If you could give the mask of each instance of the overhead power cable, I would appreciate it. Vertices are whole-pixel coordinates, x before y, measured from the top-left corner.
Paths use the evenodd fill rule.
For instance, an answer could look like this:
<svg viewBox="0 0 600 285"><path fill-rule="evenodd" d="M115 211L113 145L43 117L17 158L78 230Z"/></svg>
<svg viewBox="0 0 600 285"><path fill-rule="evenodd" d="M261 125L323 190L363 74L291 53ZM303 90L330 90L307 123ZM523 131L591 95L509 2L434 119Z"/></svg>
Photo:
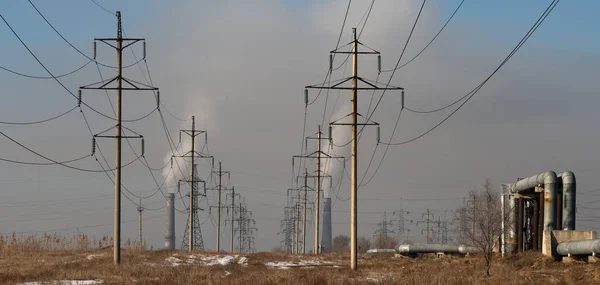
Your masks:
<svg viewBox="0 0 600 285"><path fill-rule="evenodd" d="M98 3L94 0L90 0L90 1L103 10L112 15L115 16L115 12L111 11Z"/></svg>
<svg viewBox="0 0 600 285"><path fill-rule="evenodd" d="M57 83L64 89L73 97L79 100L79 96L76 95L71 91L57 78L53 74L41 61L25 43L12 27L0 13L0 17L15 36L20 42L34 58ZM106 118L112 120L116 119L103 113L93 108L85 102L81 101L81 104L85 106L96 113ZM131 122L140 120L150 115L149 113L141 118L130 120L121 120L124 122ZM151 113L155 112L153 110Z"/></svg>
<svg viewBox="0 0 600 285"><path fill-rule="evenodd" d="M371 119L387 90L387 88L391 82L395 74L397 68L405 52L407 47L409 44L412 37L414 31L417 25L427 0L423 0L423 1L416 18L414 22L408 37L403 48L395 67L379 99L372 112L367 117L366 121L369 122ZM363 181L367 175L376 154L377 148L380 142L379 141L371 157L364 174L359 184L359 188L367 184L361 185ZM396 127L399 120L402 108L399 113L398 119L395 126L390 139L390 143L396 130ZM385 151L384 156L389 148L389 146L387 146ZM365 125L360 130L364 129ZM381 162L378 167L380 166L382 162ZM401 107L404 108L404 106Z"/></svg>
<svg viewBox="0 0 600 285"><path fill-rule="evenodd" d="M0 131L0 135L1 135L8 139L22 148L40 157L53 163L53 164L60 165L72 169L87 172L95 172L97 173L105 171L103 170L97 170L87 169L76 167L71 166L63 162L58 161L41 154L38 152L26 146L7 135L3 132ZM121 167L122 169L130 165L140 158L139 156L130 162L125 164ZM69 161L71 162L83 159L84 158L80 158ZM1 159L4 161L12 162L12 161L5 159ZM30 163L24 163L27 164L32 164ZM87 157L90 155L86 156ZM19 162L14 162L17 163ZM116 169L111 169L114 170Z"/></svg>
<svg viewBox="0 0 600 285"><path fill-rule="evenodd" d="M14 74L17 75L29 78L38 79L53 79L53 77L49 76L36 76L23 73L12 70L2 66L0 66L0 70L1 69ZM69 75L73 74L84 68L92 62L92 60L90 60L86 62L86 63L72 71L62 74L54 76L57 78L65 77Z"/></svg>
<svg viewBox="0 0 600 285"><path fill-rule="evenodd" d="M411 139L396 143L391 143L400 118L401 112L400 112L390 139L388 143L381 143L386 145L386 149L378 166L372 175L363 186L369 183L375 176L378 170L381 166L385 158L389 146L396 146L410 143L423 137L430 133L441 125L462 108L469 100L473 98L486 83L508 62L533 34L553 10L560 1L561 0L553 0L548 6L542 14L513 49L492 73L482 82L463 97L466 98L458 107L441 121L425 132Z"/></svg>
<svg viewBox="0 0 600 285"><path fill-rule="evenodd" d="M51 121L57 119L66 115L77 109L77 106L76 106L65 112L50 118L45 119L41 120L26 122L16 122L0 121L0 124L11 125L31 125L43 123Z"/></svg>
<svg viewBox="0 0 600 285"><path fill-rule="evenodd" d="M93 61L102 66L115 69L118 67L104 64L99 62L94 58L91 57L84 53L76 47L61 34L47 19L41 12L33 3L31 0L27 0L31 5L44 20L56 33L58 35L71 47L80 54L86 58L91 61ZM140 61L121 67L124 69L132 66L137 64Z"/></svg>
<svg viewBox="0 0 600 285"><path fill-rule="evenodd" d="M391 72L395 70L398 70L404 67L409 64L422 54L437 38L454 17L465 1L466 0L462 0L454 11L445 23L436 34L428 43L428 44L409 60L401 65L393 69L387 70L383 70L380 72Z"/></svg>

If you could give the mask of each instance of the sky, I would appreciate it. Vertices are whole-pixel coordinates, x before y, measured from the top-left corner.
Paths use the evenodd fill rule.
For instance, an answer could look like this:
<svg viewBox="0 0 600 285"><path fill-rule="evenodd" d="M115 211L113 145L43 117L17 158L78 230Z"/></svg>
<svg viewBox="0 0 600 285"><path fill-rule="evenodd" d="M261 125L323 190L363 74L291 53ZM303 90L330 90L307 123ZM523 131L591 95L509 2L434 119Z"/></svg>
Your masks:
<svg viewBox="0 0 600 285"><path fill-rule="evenodd" d="M154 172L137 161L123 169L123 182L132 201L123 198L123 238L137 239L137 197L155 195L144 200L144 239L156 249L163 247L166 223L165 199L156 186L165 181L164 193L176 191L176 182L187 169L169 166L170 149L167 134L178 144L178 130L191 128L190 116L195 116L197 128L208 132L208 147L202 139L195 145L214 156L232 176L226 183L243 196L257 223L257 250L269 250L279 245L279 221L283 218L287 189L293 187L292 156L301 154L303 137L316 133L318 124L327 132L327 124L348 113L350 93L333 91L319 95L311 89L305 125L303 86L322 83L329 67L329 52L336 47L348 1L155 1L129 1L95 0L108 11L121 11L125 36L146 38L146 60L153 84L161 89L161 109L168 131L166 135L158 112L125 126L145 137L145 157ZM468 192L489 178L496 185L550 170L575 172L578 184L578 228L598 230L596 200L600 200L594 180L600 168L596 146L600 133L593 131L598 120L596 76L600 58L600 41L595 36L597 1L562 1L526 44L464 107L433 132L409 144L390 147L378 169L386 146L377 145L375 128L366 128L359 145L359 178L370 182L359 188L359 235L371 238L384 212L408 211L409 239L423 242L421 219L428 208L435 218L452 218L451 211L461 205ZM411 63L394 73L391 84L405 88L405 105L411 109L424 110L442 107L460 98L487 77L509 53L551 1L465 1L453 19L435 41ZM34 166L0 162L0 233L58 231L69 236L78 231L94 236L112 235L113 184L104 172L83 172L59 166ZM92 136L112 127L114 122L83 106L56 120L36 125L17 126L1 124L2 133L49 157L62 161L91 154ZM75 99L53 79L31 79L0 70L0 122L42 120L62 113L78 105ZM52 30L27 1L0 2L0 13L53 75L68 73L89 61ZM61 0L32 2L68 41L88 56L92 54L94 38L116 36L116 18L90 1ZM422 2L415 0L376 0L359 41L381 52L383 70L395 67ZM401 62L413 57L431 40L461 1L428 0ZM0 31L0 66L26 74L49 76L2 21ZM349 234L349 180L340 164L332 163L333 235ZM444 119L454 108L431 114L402 113L392 143L414 138ZM389 142L401 105L400 94L388 92L371 118L381 125L381 139ZM58 79L75 95L79 87L114 76L116 70L91 63L76 73ZM154 109L157 101L151 92L124 92L123 118L138 119ZM124 52L125 77L144 83L148 76L145 64L134 64L143 54L141 44ZM217 197L209 190L201 216L205 249L215 249L215 211L207 211ZM339 46L349 43L353 26L361 28L370 0L352 2ZM114 93L84 90L82 100L103 114L113 114ZM0 141L0 158L32 162L44 161L3 137ZM359 76L386 83L391 73L378 74L376 57L359 57ZM107 161L98 156L103 167L114 164L114 140L98 139L97 153L102 152ZM97 62L115 65L114 49L98 44ZM132 162L140 151L140 141L132 140L124 146L124 162ZM351 65L336 57L333 80L350 75ZM187 215L176 212L176 243L180 245ZM359 112L366 115L373 92L359 92ZM347 143L348 129L334 127L334 144ZM70 165L100 171L93 156ZM208 160L200 160L199 175L208 178L210 167ZM339 147L335 154L348 155L348 147ZM183 137L182 146L187 149L192 145ZM228 244L229 234L226 230L222 242ZM305 166L314 172L314 160ZM185 210L178 198L176 209ZM314 151L314 140L305 148ZM382 93L375 93L374 104Z"/></svg>

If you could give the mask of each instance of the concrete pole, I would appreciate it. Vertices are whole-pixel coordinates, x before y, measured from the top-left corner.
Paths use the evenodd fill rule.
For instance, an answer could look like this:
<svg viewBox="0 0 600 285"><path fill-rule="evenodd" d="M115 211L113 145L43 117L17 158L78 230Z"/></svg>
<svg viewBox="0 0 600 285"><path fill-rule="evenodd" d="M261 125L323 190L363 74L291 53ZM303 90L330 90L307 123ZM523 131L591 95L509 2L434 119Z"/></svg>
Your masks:
<svg viewBox="0 0 600 285"><path fill-rule="evenodd" d="M357 89L358 63L358 47L356 33L356 28L353 28L353 47L352 62L353 66L352 73L352 123L351 172L351 191L350 195L351 201L351 205L350 213L351 211L350 223L351 231L350 235L351 247L351 269L354 270L358 269L357 262L357 187L358 189L357 180L357 108L358 104Z"/></svg>
<svg viewBox="0 0 600 285"><path fill-rule="evenodd" d="M320 201L321 169L321 127L319 124L318 128L317 139L317 175L315 189L315 227L314 234L315 232L313 252L315 254L319 254L319 237L320 215Z"/></svg>
<svg viewBox="0 0 600 285"><path fill-rule="evenodd" d="M121 83L122 79L122 32L120 11L117 11L116 14L118 22L118 26L116 46L117 54L117 67L116 90L116 127L115 125L116 133L116 152L115 165L116 173L115 171L114 202L114 222L113 245L113 260L115 265L120 265L120 247L121 225L121 144L121 136L122 132L121 128L122 102L122 87Z"/></svg>
<svg viewBox="0 0 600 285"><path fill-rule="evenodd" d="M240 246L238 249L238 250L241 254L242 250L242 228L243 224L242 217L242 202L241 200L240 202L240 211L238 217L238 224L239 238ZM240 196L240 201L241 199L241 197Z"/></svg>
<svg viewBox="0 0 600 285"><path fill-rule="evenodd" d="M232 196L231 209L232 213L231 216L231 228L230 247L230 252L233 253L234 251L234 222L235 204L235 190L233 186L232 188Z"/></svg>
<svg viewBox="0 0 600 285"><path fill-rule="evenodd" d="M296 210L295 205L292 212L292 222L291 222L293 227L292 238L292 254L296 254L296 249L297 237L296 233L297 229L296 222Z"/></svg>
<svg viewBox="0 0 600 285"><path fill-rule="evenodd" d="M222 173L221 162L219 162L219 176L218 197L218 210L217 217L218 215L217 222L217 234L216 249L218 253L220 250L220 240L221 220L221 197L222 177Z"/></svg>
<svg viewBox="0 0 600 285"><path fill-rule="evenodd" d="M142 218L142 213L144 209L142 206L142 203L140 198L139 201L139 205L137 209L139 214L138 218L138 222L139 234L138 232L139 237L138 238L140 246L140 249L142 249L143 240L142 231L142 222L143 216Z"/></svg>
<svg viewBox="0 0 600 285"><path fill-rule="evenodd" d="M300 242L299 239L299 235L300 229L299 231L300 225L300 205L299 198L298 200L297 198L296 206L295 204L297 214L296 217L296 228L295 232L296 236L296 249L295 253L298 254L299 254L299 246ZM300 193L298 192L297 196L298 199L300 196Z"/></svg>
<svg viewBox="0 0 600 285"><path fill-rule="evenodd" d="M427 209L427 213L426 226L426 243L429 244L430 242L429 233L430 213L429 209Z"/></svg>
<svg viewBox="0 0 600 285"><path fill-rule="evenodd" d="M302 233L303 231L302 248L302 253L304 254L306 253L305 248L306 250L306 234L307 214L307 185L308 175L307 170L305 167L304 187L304 199L303 204L304 202L303 217L303 226Z"/></svg>
<svg viewBox="0 0 600 285"><path fill-rule="evenodd" d="M195 118L196 117L192 116L191 141L191 157L190 180L190 185L189 212L188 239L189 237L188 244L188 248L189 252L193 252L194 240L194 231L193 214L195 209L194 200L194 189L193 187L195 182L194 171L195 166L194 162L195 152Z"/></svg>

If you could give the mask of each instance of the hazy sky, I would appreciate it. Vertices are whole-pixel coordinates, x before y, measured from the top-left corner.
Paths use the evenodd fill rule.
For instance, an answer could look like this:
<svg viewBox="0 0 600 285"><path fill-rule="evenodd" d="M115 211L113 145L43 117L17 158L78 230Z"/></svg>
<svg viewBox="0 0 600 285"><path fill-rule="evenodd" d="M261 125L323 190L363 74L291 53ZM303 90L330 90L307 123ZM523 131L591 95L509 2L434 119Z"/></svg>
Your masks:
<svg viewBox="0 0 600 285"><path fill-rule="evenodd" d="M278 245L279 222L286 204L286 191L292 184L291 156L300 154L304 114L303 87L322 82L328 67L328 52L335 48L348 1L119 1L96 0L110 11L121 10L126 36L147 38L147 62L154 84L161 89L161 102L177 116L186 119L195 114L197 128L208 131L208 151L231 172L231 184L243 195L258 224L257 249L266 251ZM390 147L373 181L359 189L359 235L371 237L384 211L407 210L410 221L422 220L422 213L430 208L436 218L460 205L465 194L488 178L496 185L549 170L573 170L577 178L580 203L577 228L600 229L600 224L589 221L600 217L593 209L600 197L593 182L600 167L596 144L600 136L595 130L600 99L595 85L600 58L596 15L600 2L583 1L562 1L535 34L501 71L462 109L435 131L410 144ZM393 76L392 84L406 88L406 106L415 109L433 109L457 100L487 77L519 41L551 1L466 1L445 30L425 52ZM0 167L0 233L59 231L69 235L78 230L95 236L112 235L112 183L104 173L87 173L56 166L27 166L1 162ZM29 121L47 118L73 108L77 102L56 81L25 78L0 70L1 121ZM0 12L54 75L70 71L88 62L49 27L26 0L0 2ZM78 109L64 117L44 124L28 126L1 125L3 133L56 160L72 159L91 153L91 135ZM64 0L60 1L33 1L55 27L82 52L92 55L92 40L96 37L115 37L116 18L89 1ZM382 53L383 69L394 68L422 1L376 0L360 41ZM402 61L410 59L428 43L461 1L429 0ZM145 136L146 157L152 168L161 168L171 154L158 112L145 119L125 126ZM5 25L0 28L0 66L27 74L47 76L44 70L28 53ZM349 92L331 92L320 96L308 109L305 135L312 135L324 119L324 125L345 113L350 99ZM149 209L144 212L144 238L156 248L163 248L165 231L165 199L160 193L141 202ZM349 234L349 180L339 166L333 174L334 195L333 234ZM408 140L427 130L452 112L452 108L433 114L416 114L403 111L393 142ZM148 196L156 191L156 185L147 168L137 161L123 170L123 184L136 195ZM372 118L381 124L381 140L389 141L400 107L400 95L387 92ZM156 104L151 92L124 92L124 119L136 119L148 113ZM101 80L93 62L79 72L59 79L76 95L77 87ZM376 146L375 128L368 128L359 144L359 174L361 179ZM349 43L352 27L357 27L371 0L353 1L340 44ZM37 162L42 160L4 138L0 139L0 158ZM137 206L123 198L123 237L137 238ZM113 112L104 92L84 91L83 100L106 115ZM215 241L214 213L202 212L204 247L213 250ZM114 123L83 106L83 112L95 134L111 127ZM360 57L360 76L377 79L376 58ZM190 128L190 122L179 122L162 109L172 139L178 143L177 129ZM114 141L102 138L98 145L112 167L114 160ZM114 50L98 45L98 61L114 66ZM350 75L351 65L336 57L334 79ZM177 246L181 244L186 214L176 214ZM359 93L359 113L366 114L372 92ZM125 76L145 83L141 69L136 65L125 70ZM101 169L92 156L72 165L89 169ZM365 182L380 162L385 147L379 145ZM335 144L345 144L348 130L335 128ZM422 242L421 229L412 224L410 238ZM135 157L128 145L124 144L124 163ZM201 177L208 177L208 163L202 160L199 169ZM114 69L99 67L104 78L114 77ZM126 66L134 62L131 51L123 53ZM165 179L161 170L152 171L159 184ZM167 180L168 191L176 191L174 179ZM387 82L391 73L381 73L378 81ZM139 153L139 142L131 140L132 147ZM137 57L142 55L141 44L134 49ZM222 241L228 250L228 229ZM216 196L210 191L208 199L212 205ZM348 154L348 149L337 149L338 154ZM185 209L179 198L176 208ZM307 165L314 172L314 160ZM311 101L317 96L314 90L310 94Z"/></svg>

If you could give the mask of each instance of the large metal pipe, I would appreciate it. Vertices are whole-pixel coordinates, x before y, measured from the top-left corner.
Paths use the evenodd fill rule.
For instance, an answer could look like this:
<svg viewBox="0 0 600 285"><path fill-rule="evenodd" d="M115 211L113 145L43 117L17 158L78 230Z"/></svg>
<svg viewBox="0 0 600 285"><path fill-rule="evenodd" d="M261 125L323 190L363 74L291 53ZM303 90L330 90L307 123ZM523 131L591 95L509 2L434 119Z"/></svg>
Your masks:
<svg viewBox="0 0 600 285"><path fill-rule="evenodd" d="M507 224L509 229L507 229L508 233L507 252L517 252L517 225L518 207L517 202L514 196L510 194L508 201L508 220Z"/></svg>
<svg viewBox="0 0 600 285"><path fill-rule="evenodd" d="M533 189L537 186L543 184L544 186L544 205L539 206L544 208L544 230L554 230L556 223L556 196L557 192L556 188L557 182L557 176L555 172L551 171L547 171L518 181L518 182L511 184L510 190L514 193L517 193Z"/></svg>
<svg viewBox="0 0 600 285"><path fill-rule="evenodd" d="M581 255L593 255L600 254L600 239L596 239L594 240L589 240L575 241L559 243L556 250L558 254L562 256Z"/></svg>
<svg viewBox="0 0 600 285"><path fill-rule="evenodd" d="M412 245L404 244L398 246L397 251L398 253L408 255L415 254L434 253L457 254L462 254L475 253L479 251L476 247L472 247L464 245L458 245L436 244L418 244Z"/></svg>
<svg viewBox="0 0 600 285"><path fill-rule="evenodd" d="M576 192L576 181L574 173L570 171L562 172L558 176L562 181L562 230L575 230Z"/></svg>
<svg viewBox="0 0 600 285"><path fill-rule="evenodd" d="M175 211L174 203L175 193L167 193L167 222L166 229L165 244L165 248L171 250L175 249L175 216L174 209Z"/></svg>
<svg viewBox="0 0 600 285"><path fill-rule="evenodd" d="M397 252L396 249L370 249L365 253L370 254L386 254L395 253Z"/></svg>

